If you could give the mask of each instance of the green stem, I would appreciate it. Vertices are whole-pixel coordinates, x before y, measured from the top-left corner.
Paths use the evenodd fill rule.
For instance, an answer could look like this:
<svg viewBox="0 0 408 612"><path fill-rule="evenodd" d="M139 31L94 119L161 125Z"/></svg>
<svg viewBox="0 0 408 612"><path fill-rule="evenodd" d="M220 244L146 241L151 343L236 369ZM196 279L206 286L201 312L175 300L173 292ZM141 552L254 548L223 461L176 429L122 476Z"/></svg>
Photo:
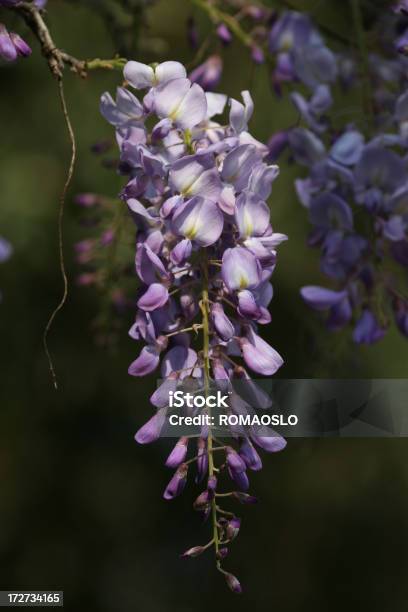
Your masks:
<svg viewBox="0 0 408 612"><path fill-rule="evenodd" d="M253 43L252 37L248 34L244 30L233 16L219 9L213 4L206 0L191 0L194 4L206 12L213 23L217 24L224 23L239 40L246 46L251 47Z"/></svg>
<svg viewBox="0 0 408 612"><path fill-rule="evenodd" d="M123 70L124 67L127 61L125 58L116 58L107 60L103 60L98 58L94 58L96 59L88 60L84 62L86 71L98 69L119 70Z"/></svg>
<svg viewBox="0 0 408 612"><path fill-rule="evenodd" d="M210 382L210 368L209 345L210 336L209 319L209 289L208 266L207 252L203 248L202 253L202 269L203 283L201 307L202 313L203 345L204 373L204 383L205 395L207 396L209 392ZM217 568L220 569L220 562L218 558L219 546L219 536L217 524L217 503L216 505L215 495L211 502L211 507L213 531L213 537L216 559ZM207 442L208 468L209 478L215 475L213 452L213 439L211 427L209 427ZM208 414L211 418L211 411L208 406Z"/></svg>

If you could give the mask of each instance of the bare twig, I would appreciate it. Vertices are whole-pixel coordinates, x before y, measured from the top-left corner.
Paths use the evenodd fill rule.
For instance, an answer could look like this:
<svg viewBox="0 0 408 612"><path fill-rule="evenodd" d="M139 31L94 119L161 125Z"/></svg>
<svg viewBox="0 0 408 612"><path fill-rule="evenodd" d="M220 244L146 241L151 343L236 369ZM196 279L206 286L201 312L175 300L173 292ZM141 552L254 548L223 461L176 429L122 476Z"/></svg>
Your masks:
<svg viewBox="0 0 408 612"><path fill-rule="evenodd" d="M90 60L81 60L65 52L58 48L53 39L48 27L43 18L43 12L30 2L22 2L11 9L22 17L37 38L40 44L42 52L54 77L58 79L62 77L63 71L66 66L73 72L82 77L86 77L89 70L99 69L122 69L126 62L126 59L117 57L109 60L94 59Z"/></svg>
<svg viewBox="0 0 408 612"><path fill-rule="evenodd" d="M64 118L68 132L71 145L71 157L67 175L60 198L59 205L58 230L58 235L59 257L61 274L63 282L63 290L61 298L58 304L51 314L44 331L43 338L44 349L47 357L52 378L55 389L58 389L57 378L48 345L48 335L56 316L65 304L68 294L68 280L65 266L63 244L63 222L65 202L68 189L72 180L76 158L76 145L75 136L68 112L65 98L62 78L59 76L58 84L60 100Z"/></svg>

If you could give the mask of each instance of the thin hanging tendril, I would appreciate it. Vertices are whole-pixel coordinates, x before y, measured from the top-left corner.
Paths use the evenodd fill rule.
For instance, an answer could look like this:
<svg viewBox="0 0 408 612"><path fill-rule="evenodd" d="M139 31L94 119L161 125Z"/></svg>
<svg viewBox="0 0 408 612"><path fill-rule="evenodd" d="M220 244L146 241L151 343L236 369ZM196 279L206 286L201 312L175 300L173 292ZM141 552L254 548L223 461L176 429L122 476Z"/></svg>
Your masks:
<svg viewBox="0 0 408 612"><path fill-rule="evenodd" d="M65 304L68 294L68 279L65 265L63 243L63 224L65 204L66 197L73 175L76 158L76 145L75 136L67 108L62 78L58 78L58 87L60 100L64 118L68 132L71 146L71 157L66 179L59 201L58 230L58 240L60 269L63 282L63 289L62 296L58 304L51 314L46 325L43 336L43 343L54 387L58 391L58 383L56 374L48 343L48 336L56 316Z"/></svg>

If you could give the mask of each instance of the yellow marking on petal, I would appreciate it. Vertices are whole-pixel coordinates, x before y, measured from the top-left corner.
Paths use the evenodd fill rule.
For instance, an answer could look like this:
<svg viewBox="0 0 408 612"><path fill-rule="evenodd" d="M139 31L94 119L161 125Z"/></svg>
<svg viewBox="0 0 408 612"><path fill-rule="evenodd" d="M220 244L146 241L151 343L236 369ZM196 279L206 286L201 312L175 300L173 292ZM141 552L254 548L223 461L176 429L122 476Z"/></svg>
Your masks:
<svg viewBox="0 0 408 612"><path fill-rule="evenodd" d="M281 51L288 51L292 49L294 40L293 38L293 34L290 32L288 32L283 35L281 39L280 44Z"/></svg>
<svg viewBox="0 0 408 612"><path fill-rule="evenodd" d="M247 210L244 210L244 219L243 217L244 233L246 237L247 237L251 236L254 228L251 217Z"/></svg>
<svg viewBox="0 0 408 612"><path fill-rule="evenodd" d="M189 223L185 229L184 232L185 237L191 240L195 238L197 234L199 229L199 225L198 220L196 220Z"/></svg>
<svg viewBox="0 0 408 612"><path fill-rule="evenodd" d="M240 290L246 289L248 285L248 278L241 273L239 279L239 286Z"/></svg>

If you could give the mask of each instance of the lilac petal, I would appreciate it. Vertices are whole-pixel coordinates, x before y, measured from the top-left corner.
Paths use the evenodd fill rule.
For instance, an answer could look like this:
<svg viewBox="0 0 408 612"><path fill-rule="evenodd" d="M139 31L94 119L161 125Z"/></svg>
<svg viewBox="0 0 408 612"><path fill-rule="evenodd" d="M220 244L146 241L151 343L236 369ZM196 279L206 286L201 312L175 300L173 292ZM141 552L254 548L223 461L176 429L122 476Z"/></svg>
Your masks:
<svg viewBox="0 0 408 612"><path fill-rule="evenodd" d="M145 311L149 312L160 308L166 304L169 298L168 289L163 285L159 283L153 283L138 301L137 303L138 307Z"/></svg>
<svg viewBox="0 0 408 612"><path fill-rule="evenodd" d="M349 230L353 230L353 214L349 205L340 197L332 193L324 193L312 199L310 204L309 213L311 224L327 228L340 228Z"/></svg>
<svg viewBox="0 0 408 612"><path fill-rule="evenodd" d="M360 132L354 131L348 131L339 138L336 141L332 147L329 154L332 159L341 164L348 166L353 166L358 163L361 157L364 145L364 137Z"/></svg>
<svg viewBox="0 0 408 612"><path fill-rule="evenodd" d="M151 66L135 61L130 61L125 65L124 72L124 77L130 84L132 86L137 89L142 89L150 87L155 87L161 84L163 84L173 79L184 78L186 77L186 71L183 65L178 62L168 61L158 65L154 68Z"/></svg>
<svg viewBox="0 0 408 612"><path fill-rule="evenodd" d="M239 133L243 131L247 131L248 127L248 123L253 113L254 107L253 101L249 92L250 91L243 91L241 93L244 103L243 104L233 99L230 100L230 104L231 108L230 113L230 122L231 126L236 133Z"/></svg>
<svg viewBox="0 0 408 612"><path fill-rule="evenodd" d="M123 88L118 88L116 101L115 103L109 93L105 93L101 96L100 107L100 111L103 116L108 122L117 127L128 127L132 125L137 124L143 119L144 113L143 107L134 95L129 91Z"/></svg>
<svg viewBox="0 0 408 612"><path fill-rule="evenodd" d="M210 91L216 88L222 76L223 64L222 58L218 55L212 55L203 63L198 66L190 73L189 78L191 82L199 84L205 91Z"/></svg>
<svg viewBox="0 0 408 612"><path fill-rule="evenodd" d="M175 79L186 78L186 70L184 66L179 62L173 61L166 61L159 64L155 69L155 74L156 84L162 84Z"/></svg>
<svg viewBox="0 0 408 612"><path fill-rule="evenodd" d="M255 164L260 161L260 157L259 153L254 145L244 144L232 150L226 157L223 163L221 175L224 181L233 185L237 191L241 191L247 187L251 173Z"/></svg>
<svg viewBox="0 0 408 612"><path fill-rule="evenodd" d="M272 400L270 396L259 386L255 383L249 375L244 368L240 368L237 373L238 377L245 381L245 382L242 388L240 386L240 393L249 404L256 408L265 409L269 409L272 405Z"/></svg>
<svg viewBox="0 0 408 612"><path fill-rule="evenodd" d="M137 248L136 257L136 270L141 280L147 284L152 284L158 281L163 281L168 279L168 274L165 269L163 264L158 256L145 244L139 244Z"/></svg>
<svg viewBox="0 0 408 612"><path fill-rule="evenodd" d="M135 440L140 444L148 444L156 440L160 437L160 433L163 426L166 420L167 409L166 408L157 411L155 415L143 426L138 431L135 436Z"/></svg>
<svg viewBox="0 0 408 612"><path fill-rule="evenodd" d="M248 190L258 195L261 200L267 200L271 194L272 188L272 184L279 174L279 167L275 165L268 166L264 163L258 163L253 169L249 179Z"/></svg>
<svg viewBox="0 0 408 612"><path fill-rule="evenodd" d="M234 334L234 326L225 314L223 306L219 303L214 303L211 308L211 316L216 332L220 336L222 340L227 341L231 339Z"/></svg>
<svg viewBox="0 0 408 612"><path fill-rule="evenodd" d="M224 111L227 101L227 95L210 92L206 92L207 109L207 113L206 118L210 119L214 116L221 115Z"/></svg>
<svg viewBox="0 0 408 612"><path fill-rule="evenodd" d="M149 345L143 348L138 358L129 366L128 373L132 376L144 376L151 373L156 369L159 364L160 356L159 358L160 353L159 349L155 346Z"/></svg>
<svg viewBox="0 0 408 612"><path fill-rule="evenodd" d="M388 193L392 193L405 182L405 163L401 157L393 151L380 147L370 146L366 146L363 152L360 160L355 170L355 177L357 186L357 190L374 185L382 192Z"/></svg>
<svg viewBox="0 0 408 612"><path fill-rule="evenodd" d="M165 463L166 467L173 468L173 469L177 467L182 463L183 463L186 457L188 448L188 437L181 437L178 441L168 457Z"/></svg>
<svg viewBox="0 0 408 612"><path fill-rule="evenodd" d="M244 239L253 236L262 236L266 231L269 225L270 217L270 212L269 208L265 202L261 200L258 196L252 193L243 193L236 199L236 206L235 219L240 233L240 237Z"/></svg>
<svg viewBox="0 0 408 612"><path fill-rule="evenodd" d="M182 464L178 469L168 484L163 495L164 499L169 500L173 499L182 493L185 487L188 468L187 464Z"/></svg>
<svg viewBox="0 0 408 612"><path fill-rule="evenodd" d="M161 222L159 218L152 216L151 212L139 201L133 198L129 198L126 202L128 206L137 225L142 229L147 227L152 228L160 226Z"/></svg>
<svg viewBox="0 0 408 612"><path fill-rule="evenodd" d="M17 34L11 31L10 36L13 44L17 51L19 56L24 57L28 57L32 54L32 50L31 49L25 41Z"/></svg>
<svg viewBox="0 0 408 612"><path fill-rule="evenodd" d="M224 575L228 586L231 591L235 593L240 594L242 593L242 587L238 579L232 574L228 572L224 573Z"/></svg>
<svg viewBox="0 0 408 612"><path fill-rule="evenodd" d="M308 166L312 166L321 160L325 154L325 147L322 141L309 130L301 128L295 128L288 133L289 144L296 161L300 164Z"/></svg>
<svg viewBox="0 0 408 612"><path fill-rule="evenodd" d="M380 327L373 313L366 308L357 323L353 332L353 340L359 344L372 344L380 340L384 337L386 330Z"/></svg>
<svg viewBox="0 0 408 612"><path fill-rule="evenodd" d="M248 468L254 471L258 471L262 469L262 462L260 457L253 446L249 440L245 440L241 445L239 452L240 455L243 460Z"/></svg>
<svg viewBox="0 0 408 612"><path fill-rule="evenodd" d="M198 455L197 464L197 479L196 477L197 482L201 482L207 474L208 470L208 457L206 441L204 438L199 438L197 442L197 457Z"/></svg>
<svg viewBox="0 0 408 612"><path fill-rule="evenodd" d="M197 195L201 195L210 200L217 201L222 189L222 184L217 169L215 168L212 156L202 155L192 155L184 158L178 161L173 165L169 175L170 184L173 190L188 198Z"/></svg>
<svg viewBox="0 0 408 612"><path fill-rule="evenodd" d="M236 201L234 188L227 186L223 188L218 200L218 205L223 212L228 215L233 215L235 212L235 203Z"/></svg>
<svg viewBox="0 0 408 612"><path fill-rule="evenodd" d="M329 317L327 321L327 326L330 330L335 331L341 329L351 320L353 313L352 306L348 297L331 307Z"/></svg>
<svg viewBox="0 0 408 612"><path fill-rule="evenodd" d="M222 264L222 277L225 284L230 292L254 288L260 283L261 277L261 270L259 262L253 254L245 248L239 247L235 247L226 250L223 255Z"/></svg>
<svg viewBox="0 0 408 612"><path fill-rule="evenodd" d="M247 290L243 290L238 293L239 312L242 317L247 318L257 319L260 315L260 311L258 307L254 296L251 292Z"/></svg>
<svg viewBox="0 0 408 612"><path fill-rule="evenodd" d="M283 360L279 353L274 349L251 329L250 327L247 338L241 338L240 343L243 357L246 364L254 371L260 374L268 376L275 374L278 369L284 364Z"/></svg>
<svg viewBox="0 0 408 612"><path fill-rule="evenodd" d="M338 304L347 297L347 291L335 291L317 286L304 286L300 292L302 297L308 305L317 310L326 310Z"/></svg>
<svg viewBox="0 0 408 612"><path fill-rule="evenodd" d="M197 362L197 353L192 349L181 346L176 346L169 350L163 359L162 364L161 373L163 378L167 378L172 372L180 372L180 378L183 378L190 374Z"/></svg>
<svg viewBox="0 0 408 612"><path fill-rule="evenodd" d="M156 144L163 139L168 136L172 128L172 123L170 119L164 118L157 123L152 130L152 143Z"/></svg>
<svg viewBox="0 0 408 612"><path fill-rule="evenodd" d="M268 161L273 162L277 160L288 145L288 133L285 131L277 132L271 136L268 142L268 146L269 152L267 157Z"/></svg>
<svg viewBox="0 0 408 612"><path fill-rule="evenodd" d="M155 407L160 408L167 408L169 404L169 396L170 392L176 391L178 383L176 374L170 374L169 378L163 381L163 382L150 397L150 401Z"/></svg>
<svg viewBox="0 0 408 612"><path fill-rule="evenodd" d="M222 232L224 221L222 213L215 203L202 197L196 196L177 209L174 215L172 224L175 232L202 246L209 246L215 243L219 238Z"/></svg>
<svg viewBox="0 0 408 612"><path fill-rule="evenodd" d="M169 198L164 202L160 210L160 216L164 219L171 217L172 213L181 205L183 204L183 200L182 196L177 195Z"/></svg>
<svg viewBox="0 0 408 612"><path fill-rule="evenodd" d="M241 491L247 491L249 488L249 481L247 476L246 471L239 471L241 472L231 470L229 467L228 470L229 475L234 482Z"/></svg>
<svg viewBox="0 0 408 612"><path fill-rule="evenodd" d="M158 116L162 118L168 117L173 121L175 125L183 129L191 129L205 119L207 111L207 104L205 94L201 87L196 84L191 85L189 79L175 79L158 88L155 98L155 109Z"/></svg>
<svg viewBox="0 0 408 612"><path fill-rule="evenodd" d="M254 443L258 446L264 450L268 452L278 452L282 450L286 447L287 443L285 439L274 431L264 427L259 428L251 428L251 437Z"/></svg>
<svg viewBox="0 0 408 612"><path fill-rule="evenodd" d="M135 340L143 339L147 342L151 344L155 343L156 339L156 333L154 325L152 318L150 314L141 310L138 310L135 323L132 326L129 331L129 336Z"/></svg>
<svg viewBox="0 0 408 612"><path fill-rule="evenodd" d="M164 241L163 233L159 230L152 230L148 231L146 236L145 243L155 254L159 254L162 249Z"/></svg>
<svg viewBox="0 0 408 612"><path fill-rule="evenodd" d="M18 55L17 50L13 43L7 30L4 25L0 23L0 57L7 61L12 61L16 60Z"/></svg>
<svg viewBox="0 0 408 612"><path fill-rule="evenodd" d="M406 234L406 230L407 224L404 219L402 215L394 215L384 224L383 229L383 234L389 241L396 242L404 240Z"/></svg>
<svg viewBox="0 0 408 612"><path fill-rule="evenodd" d="M177 265L181 265L187 260L188 260L191 254L192 250L192 242L188 239L184 239L177 244L172 250L170 254L170 258L173 264Z"/></svg>

